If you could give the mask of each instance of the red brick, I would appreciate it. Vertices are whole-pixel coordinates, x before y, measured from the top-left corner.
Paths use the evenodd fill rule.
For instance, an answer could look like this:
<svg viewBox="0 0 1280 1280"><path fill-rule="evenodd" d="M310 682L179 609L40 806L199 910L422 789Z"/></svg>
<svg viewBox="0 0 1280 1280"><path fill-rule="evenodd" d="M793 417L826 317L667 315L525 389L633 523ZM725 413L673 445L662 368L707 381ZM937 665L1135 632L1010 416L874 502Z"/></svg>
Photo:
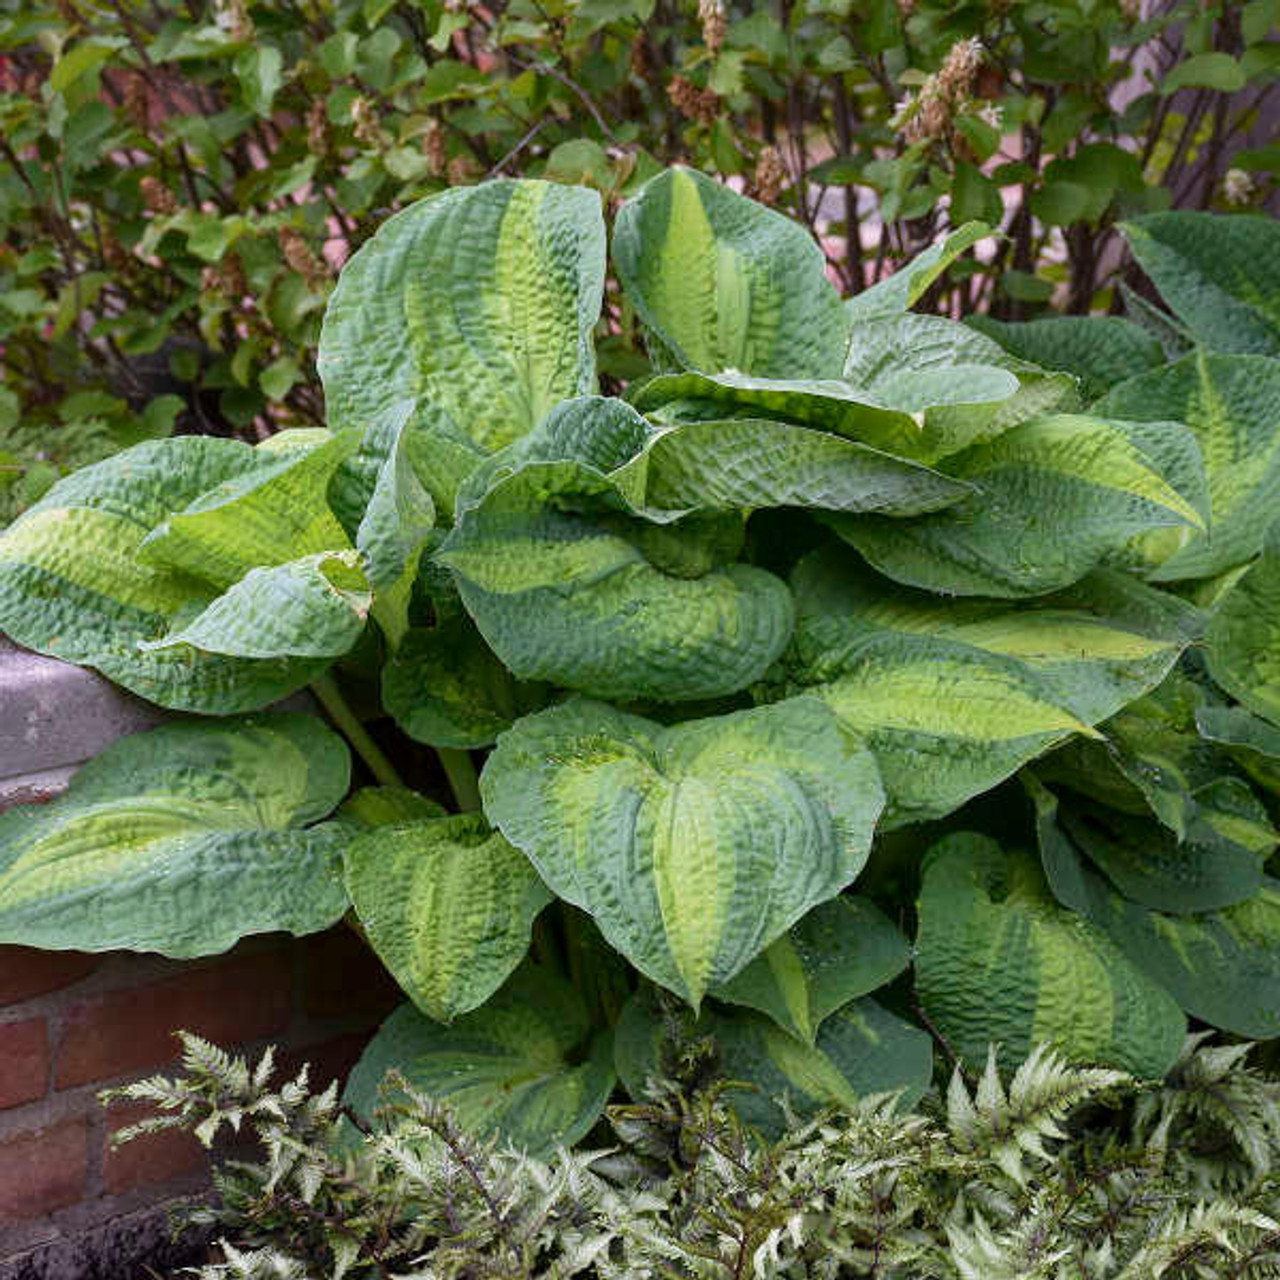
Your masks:
<svg viewBox="0 0 1280 1280"><path fill-rule="evenodd" d="M404 1000L404 995L371 948L352 930L344 926L307 938L303 955L305 1006L307 1012L316 1017L335 1017L361 1013L371 1014L379 1020Z"/></svg>
<svg viewBox="0 0 1280 1280"><path fill-rule="evenodd" d="M85 977L97 967L101 957L78 952L38 950L32 947L0 945L0 1006L12 1004L67 987Z"/></svg>
<svg viewBox="0 0 1280 1280"><path fill-rule="evenodd" d="M111 1137L114 1132L158 1113L147 1104L132 1104L112 1108L108 1113L103 1155L103 1175L105 1190L110 1193L119 1193L139 1187L163 1183L208 1169L208 1153L190 1133L178 1130L168 1130L135 1138L117 1148L112 1146Z"/></svg>
<svg viewBox="0 0 1280 1280"><path fill-rule="evenodd" d="M0 1024L0 1108L8 1108L39 1099L45 1095L48 1086L49 1062L47 1025L44 1019L31 1019L23 1021Z"/></svg>
<svg viewBox="0 0 1280 1280"><path fill-rule="evenodd" d="M40 1130L21 1134L0 1144L0 1224L17 1219L40 1217L55 1209L76 1203L83 1196L87 1170L87 1125L82 1117Z"/></svg>
<svg viewBox="0 0 1280 1280"><path fill-rule="evenodd" d="M185 1029L227 1047L268 1036L283 1030L290 1017L289 955L279 950L246 956L137 988L110 992L76 1004L69 1011L63 1027L56 1065L57 1088L63 1089L162 1065L172 1060L179 1049L173 1033Z"/></svg>

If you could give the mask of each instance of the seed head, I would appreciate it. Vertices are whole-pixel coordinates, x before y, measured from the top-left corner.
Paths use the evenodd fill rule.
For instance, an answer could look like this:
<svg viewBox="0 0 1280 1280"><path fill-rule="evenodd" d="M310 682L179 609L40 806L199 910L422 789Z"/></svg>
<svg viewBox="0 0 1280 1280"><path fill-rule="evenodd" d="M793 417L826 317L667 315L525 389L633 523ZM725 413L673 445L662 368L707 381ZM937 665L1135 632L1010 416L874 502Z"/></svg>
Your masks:
<svg viewBox="0 0 1280 1280"><path fill-rule="evenodd" d="M785 166L777 148L771 145L764 147L758 158L754 176L755 195L758 200L769 205L775 204L780 196L787 177Z"/></svg>
<svg viewBox="0 0 1280 1280"><path fill-rule="evenodd" d="M278 242L286 262L293 271L304 278L309 287L318 289L327 281L329 274L327 267L312 250L302 235L296 228L285 226L278 231Z"/></svg>
<svg viewBox="0 0 1280 1280"><path fill-rule="evenodd" d="M713 59L718 57L724 44L728 29L727 16L723 0L699 0L699 16L702 27L703 41Z"/></svg>
<svg viewBox="0 0 1280 1280"><path fill-rule="evenodd" d="M172 215L179 211L179 203L170 189L158 178L153 175L146 175L140 181L140 190L146 207L156 215Z"/></svg>

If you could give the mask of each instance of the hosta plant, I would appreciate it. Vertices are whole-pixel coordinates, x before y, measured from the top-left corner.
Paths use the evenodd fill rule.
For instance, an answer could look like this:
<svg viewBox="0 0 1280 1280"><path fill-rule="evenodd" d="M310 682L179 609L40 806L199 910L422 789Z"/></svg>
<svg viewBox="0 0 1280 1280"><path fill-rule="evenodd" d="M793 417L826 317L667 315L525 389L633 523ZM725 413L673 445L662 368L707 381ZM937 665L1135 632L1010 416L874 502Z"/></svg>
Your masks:
<svg viewBox="0 0 1280 1280"><path fill-rule="evenodd" d="M620 210L609 241L596 194L540 181L501 181L431 197L392 217L347 265L328 305L320 347L329 429L285 432L259 445L186 437L146 443L65 479L0 538L0 623L20 644L95 668L155 703L203 715L118 743L84 770L61 801L0 818L0 942L202 955L256 930L317 930L347 916L406 992L348 1082L347 1103L367 1116L388 1066L473 1126L540 1152L586 1135L620 1087L636 1095L652 1069L666 991L698 1019L753 1126L778 1131L781 1095L801 1115L875 1091L919 1099L932 1074L932 1040L972 1060L997 1036L1015 1063L1039 1040L1147 1077L1172 1066L1187 1014L1257 1036L1277 1033L1280 900L1264 870L1276 839L1246 766L1228 753L1209 779L1149 770L1124 717L1145 725L1205 619L1199 604L1157 585L1162 564L1207 536L1213 491L1193 428L1125 405L1085 412L1078 379L1010 355L992 338L910 307L984 229L969 226L846 304L827 280L820 250L797 225L692 171L658 175ZM1161 821L1128 813L1156 843L1119 831L1105 902L1156 921L1150 947L1086 900L1075 828L1030 775L1046 864L1027 853L1037 831L1015 773L1039 758L1082 765L1104 787L1127 750ZM620 398L597 395L593 342L606 272L615 274L647 335L652 369ZM452 804L402 785L388 733L375 742L354 710L374 673L402 741L438 749ZM1154 914L1208 906L1187 927L1217 931L1201 951L1170 937ZM309 685L333 721L264 708ZM1212 883L1212 898L1194 902L1187 875ZM1241 1026L1241 1001L1272 1012ZM349 743L362 759L351 795Z"/></svg>

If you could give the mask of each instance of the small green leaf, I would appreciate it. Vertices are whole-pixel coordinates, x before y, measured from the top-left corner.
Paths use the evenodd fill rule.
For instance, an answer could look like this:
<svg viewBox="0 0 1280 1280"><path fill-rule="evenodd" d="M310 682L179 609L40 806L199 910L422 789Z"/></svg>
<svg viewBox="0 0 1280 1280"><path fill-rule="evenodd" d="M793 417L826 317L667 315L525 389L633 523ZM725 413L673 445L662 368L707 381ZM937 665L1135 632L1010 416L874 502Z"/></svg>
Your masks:
<svg viewBox="0 0 1280 1280"><path fill-rule="evenodd" d="M1237 60L1227 53L1214 51L1198 54L1186 59L1161 76L1159 83L1160 94L1167 96L1185 88L1207 88L1226 93L1235 93L1245 88L1247 83L1246 73Z"/></svg>
<svg viewBox="0 0 1280 1280"><path fill-rule="evenodd" d="M466 814L375 828L351 840L343 854L347 889L371 945L416 1006L429 1017L445 1023L482 1005L508 978L526 955L534 917L553 899L525 857L492 830L481 815Z"/></svg>
<svg viewBox="0 0 1280 1280"><path fill-rule="evenodd" d="M875 905L866 898L843 895L813 909L730 981L711 988L710 994L726 1003L748 1006L771 1017L784 1031L812 1045L823 1021L837 1009L891 981L910 961L910 944Z"/></svg>
<svg viewBox="0 0 1280 1280"><path fill-rule="evenodd" d="M932 1075L932 1047L928 1035L866 998L846 1004L825 1019L812 1046L788 1035L764 1017L741 1010L725 1011L709 1008L687 1030L690 1035L710 1037L715 1045L718 1078L745 1084L747 1089L728 1089L725 1095L743 1121L768 1138L777 1139L787 1130L788 1117L779 1104L784 1097L792 1115L810 1117L827 1108L851 1109L861 1097L900 1092L898 1107L907 1111L923 1096ZM620 1079L634 1100L644 1100L647 1080L664 1076L661 1053L664 1018L651 993L639 992L625 1005L616 1030L615 1059Z"/></svg>
<svg viewBox="0 0 1280 1280"><path fill-rule="evenodd" d="M611 1035L594 1033L578 992L540 969L526 964L482 1007L447 1026L428 1019L408 1002L391 1015L370 1042L348 1080L343 1101L368 1122L381 1102L378 1089L388 1068L396 1068L414 1088L451 1107L460 1124L481 1136L496 1136L539 1157L580 1141L599 1119L615 1083Z"/></svg>
<svg viewBox="0 0 1280 1280"><path fill-rule="evenodd" d="M272 45L257 43L237 54L234 65L235 71L245 103L260 117L271 116L275 97L283 83L283 54Z"/></svg>
<svg viewBox="0 0 1280 1280"><path fill-rule="evenodd" d="M486 644L468 617L443 619L435 628L411 628L397 652L383 669L382 688L384 705L401 729L413 739L436 747L475 748L488 746L519 717L546 704L546 686L517 681Z"/></svg>

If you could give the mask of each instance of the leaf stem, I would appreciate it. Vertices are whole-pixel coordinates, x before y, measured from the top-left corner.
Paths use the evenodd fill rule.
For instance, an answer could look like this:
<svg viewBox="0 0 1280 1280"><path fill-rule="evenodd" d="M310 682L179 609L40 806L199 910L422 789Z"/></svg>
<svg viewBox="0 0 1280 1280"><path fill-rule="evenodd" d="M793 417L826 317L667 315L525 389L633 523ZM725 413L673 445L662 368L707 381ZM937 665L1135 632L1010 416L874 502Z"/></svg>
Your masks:
<svg viewBox="0 0 1280 1280"><path fill-rule="evenodd" d="M366 731L339 690L332 676L325 672L313 680L310 687L336 726L342 733L379 783L392 786L405 786L393 765Z"/></svg>
<svg viewBox="0 0 1280 1280"><path fill-rule="evenodd" d="M459 812L479 812L482 806L475 767L466 749L438 747L436 751L454 796Z"/></svg>

